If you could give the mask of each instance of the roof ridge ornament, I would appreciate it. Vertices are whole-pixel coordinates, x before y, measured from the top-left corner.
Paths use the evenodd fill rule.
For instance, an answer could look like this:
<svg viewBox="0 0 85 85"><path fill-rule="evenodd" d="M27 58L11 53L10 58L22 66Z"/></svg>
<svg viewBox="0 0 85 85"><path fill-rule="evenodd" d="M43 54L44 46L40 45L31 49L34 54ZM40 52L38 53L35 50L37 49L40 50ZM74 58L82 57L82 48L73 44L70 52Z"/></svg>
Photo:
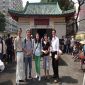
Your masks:
<svg viewBox="0 0 85 85"><path fill-rule="evenodd" d="M62 11L59 5L58 0L57 3L57 8L60 12L62 15Z"/></svg>

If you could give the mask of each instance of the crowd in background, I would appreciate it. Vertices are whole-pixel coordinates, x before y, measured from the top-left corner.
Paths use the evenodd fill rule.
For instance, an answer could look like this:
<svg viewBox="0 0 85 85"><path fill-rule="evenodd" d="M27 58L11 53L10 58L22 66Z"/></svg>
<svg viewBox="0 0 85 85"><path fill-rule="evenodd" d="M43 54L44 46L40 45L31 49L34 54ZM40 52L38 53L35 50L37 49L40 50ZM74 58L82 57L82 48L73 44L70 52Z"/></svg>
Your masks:
<svg viewBox="0 0 85 85"><path fill-rule="evenodd" d="M1 37L0 38L0 60L5 61L7 63L12 63L14 60L14 41L13 37L10 36L10 34L8 34L6 39L5 39Z"/></svg>

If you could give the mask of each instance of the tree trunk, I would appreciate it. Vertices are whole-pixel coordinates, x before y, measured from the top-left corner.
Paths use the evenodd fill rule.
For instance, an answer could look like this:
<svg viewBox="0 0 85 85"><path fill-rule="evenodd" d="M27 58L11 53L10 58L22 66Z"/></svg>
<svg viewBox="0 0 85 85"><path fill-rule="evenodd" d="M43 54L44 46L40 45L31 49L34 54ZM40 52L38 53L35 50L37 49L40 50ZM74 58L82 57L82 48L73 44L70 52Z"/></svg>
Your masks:
<svg viewBox="0 0 85 85"><path fill-rule="evenodd" d="M75 20L76 20L76 31L78 31L79 30L78 25L78 19L80 11L80 7L84 4L84 0L78 0L78 4L79 4L77 16Z"/></svg>

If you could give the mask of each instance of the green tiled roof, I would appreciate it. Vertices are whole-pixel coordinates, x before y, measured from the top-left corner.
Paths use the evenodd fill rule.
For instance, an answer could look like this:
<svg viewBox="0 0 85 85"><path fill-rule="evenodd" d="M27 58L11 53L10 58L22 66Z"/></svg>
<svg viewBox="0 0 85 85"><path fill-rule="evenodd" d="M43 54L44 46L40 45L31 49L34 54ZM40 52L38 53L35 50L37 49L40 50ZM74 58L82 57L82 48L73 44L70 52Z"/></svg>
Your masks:
<svg viewBox="0 0 85 85"><path fill-rule="evenodd" d="M16 11L9 9L9 13L13 13L21 15L59 15L71 13L75 12L75 10L74 9L66 11L67 12L62 12L62 11L59 6L58 2L56 3L28 3L28 1L24 10L20 12L21 11Z"/></svg>
<svg viewBox="0 0 85 85"><path fill-rule="evenodd" d="M62 11L59 6L58 3L54 4L47 4L39 3L41 4L37 3L39 4L28 4L26 11L25 10L24 14L39 14L44 15L42 14L46 15L50 14L48 15L55 14L62 14Z"/></svg>

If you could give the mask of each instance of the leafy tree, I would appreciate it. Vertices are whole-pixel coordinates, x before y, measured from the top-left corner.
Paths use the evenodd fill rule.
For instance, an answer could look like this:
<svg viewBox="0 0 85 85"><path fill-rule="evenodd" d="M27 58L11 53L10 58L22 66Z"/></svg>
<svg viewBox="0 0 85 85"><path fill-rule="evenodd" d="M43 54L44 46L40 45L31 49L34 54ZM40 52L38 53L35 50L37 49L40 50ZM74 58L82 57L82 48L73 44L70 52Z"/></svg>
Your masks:
<svg viewBox="0 0 85 85"><path fill-rule="evenodd" d="M56 2L54 3L58 2L60 6L60 8L64 11L74 8L74 2L73 4L72 0L41 0L42 4L43 3Z"/></svg>
<svg viewBox="0 0 85 85"><path fill-rule="evenodd" d="M0 31L4 31L5 29L6 24L5 23L6 19L5 21L5 17L1 12L0 14Z"/></svg>
<svg viewBox="0 0 85 85"><path fill-rule="evenodd" d="M73 8L74 8L74 4L73 1L69 0L65 0L61 1L63 0L58 0L58 2L60 6L60 8L64 11L69 10Z"/></svg>

